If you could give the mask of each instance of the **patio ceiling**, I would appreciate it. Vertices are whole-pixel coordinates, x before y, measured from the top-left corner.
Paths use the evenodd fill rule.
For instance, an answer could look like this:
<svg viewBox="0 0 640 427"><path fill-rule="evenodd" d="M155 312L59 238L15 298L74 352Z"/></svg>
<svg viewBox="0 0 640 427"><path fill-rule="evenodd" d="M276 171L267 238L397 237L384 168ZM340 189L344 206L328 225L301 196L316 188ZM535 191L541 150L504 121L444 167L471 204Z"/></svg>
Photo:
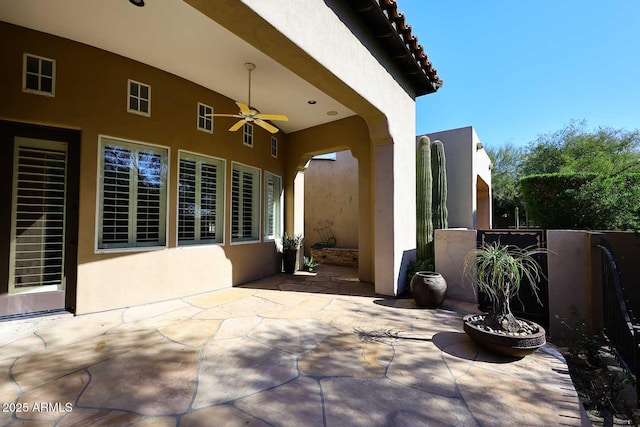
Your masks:
<svg viewBox="0 0 640 427"><path fill-rule="evenodd" d="M352 111L236 36L183 1L148 0L143 7L136 7L127 0L1 0L0 5L0 20L87 44L150 65L186 79L237 101L247 102L247 72L243 65L246 61L258 65L252 76L252 105L262 112L289 115L289 122L276 122L285 133L296 131L354 115ZM327 111L337 111L337 115L328 116ZM309 105L310 99L317 102Z"/></svg>

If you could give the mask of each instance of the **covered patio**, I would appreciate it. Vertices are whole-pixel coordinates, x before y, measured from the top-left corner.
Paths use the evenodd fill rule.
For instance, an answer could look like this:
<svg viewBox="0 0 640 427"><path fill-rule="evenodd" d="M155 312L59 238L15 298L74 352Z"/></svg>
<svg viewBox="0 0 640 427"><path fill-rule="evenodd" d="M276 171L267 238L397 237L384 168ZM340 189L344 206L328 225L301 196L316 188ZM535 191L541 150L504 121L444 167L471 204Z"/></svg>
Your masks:
<svg viewBox="0 0 640 427"><path fill-rule="evenodd" d="M27 412L0 411L0 425L30 422L34 425L239 426L364 426L477 425L510 426L587 425L563 357L549 344L537 353L520 360L503 359L477 349L462 331L461 315L475 307L448 299L443 307L434 311L416 308L413 300L376 296L373 285L358 280L355 268L322 266L315 273L279 274L241 286L162 302L85 315L43 317L3 322L0 331L0 402Z"/></svg>

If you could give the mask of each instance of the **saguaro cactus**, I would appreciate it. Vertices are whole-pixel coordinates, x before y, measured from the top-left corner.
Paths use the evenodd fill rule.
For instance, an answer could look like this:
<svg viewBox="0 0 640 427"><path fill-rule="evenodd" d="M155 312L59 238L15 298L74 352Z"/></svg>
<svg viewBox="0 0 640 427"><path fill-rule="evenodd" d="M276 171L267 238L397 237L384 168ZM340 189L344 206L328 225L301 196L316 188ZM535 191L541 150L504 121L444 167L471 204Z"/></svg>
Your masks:
<svg viewBox="0 0 640 427"><path fill-rule="evenodd" d="M431 156L430 141L428 137L422 136L419 141L416 159L416 196L417 204L416 208L417 220L417 261L425 261L433 258L433 233L432 210L432 189Z"/></svg>
<svg viewBox="0 0 640 427"><path fill-rule="evenodd" d="M433 182L432 199L432 217L434 229L444 229L448 227L447 194L446 160L445 158L444 145L440 140L436 140L431 145L431 169Z"/></svg>

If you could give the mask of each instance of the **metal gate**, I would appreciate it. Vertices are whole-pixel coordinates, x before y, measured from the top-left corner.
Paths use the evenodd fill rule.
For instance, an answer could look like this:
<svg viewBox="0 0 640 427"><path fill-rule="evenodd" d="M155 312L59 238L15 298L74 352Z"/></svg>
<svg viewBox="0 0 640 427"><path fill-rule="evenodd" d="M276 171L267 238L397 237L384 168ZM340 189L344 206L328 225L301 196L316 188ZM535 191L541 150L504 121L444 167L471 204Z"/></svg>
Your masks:
<svg viewBox="0 0 640 427"><path fill-rule="evenodd" d="M548 280L548 274L547 253L533 255L542 269L544 276L538 284L538 295L542 303L541 307L533 293L531 283L525 280L521 285L520 292L510 300L510 305L514 315L536 322L548 329L549 325ZM542 248L546 247L546 230L477 230L477 242L479 246L485 243L499 242L504 245L512 245L521 248L537 247ZM485 293L477 291L480 310L489 310L491 305Z"/></svg>

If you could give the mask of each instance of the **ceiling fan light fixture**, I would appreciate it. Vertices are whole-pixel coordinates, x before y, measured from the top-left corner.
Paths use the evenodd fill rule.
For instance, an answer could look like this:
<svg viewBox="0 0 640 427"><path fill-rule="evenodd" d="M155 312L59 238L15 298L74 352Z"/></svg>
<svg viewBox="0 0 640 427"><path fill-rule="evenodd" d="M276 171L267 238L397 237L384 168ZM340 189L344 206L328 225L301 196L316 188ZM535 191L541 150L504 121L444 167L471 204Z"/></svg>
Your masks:
<svg viewBox="0 0 640 427"><path fill-rule="evenodd" d="M247 62L243 65L248 72L248 100L247 104L237 101L235 102L240 110L238 114L210 114L207 116L216 117L228 117L240 119L228 130L230 131L236 131L242 127L245 123L254 123L264 129L273 134L279 132L278 128L267 122L268 121L288 121L288 116L281 114L264 114L251 107L251 72L257 67L254 63Z"/></svg>

